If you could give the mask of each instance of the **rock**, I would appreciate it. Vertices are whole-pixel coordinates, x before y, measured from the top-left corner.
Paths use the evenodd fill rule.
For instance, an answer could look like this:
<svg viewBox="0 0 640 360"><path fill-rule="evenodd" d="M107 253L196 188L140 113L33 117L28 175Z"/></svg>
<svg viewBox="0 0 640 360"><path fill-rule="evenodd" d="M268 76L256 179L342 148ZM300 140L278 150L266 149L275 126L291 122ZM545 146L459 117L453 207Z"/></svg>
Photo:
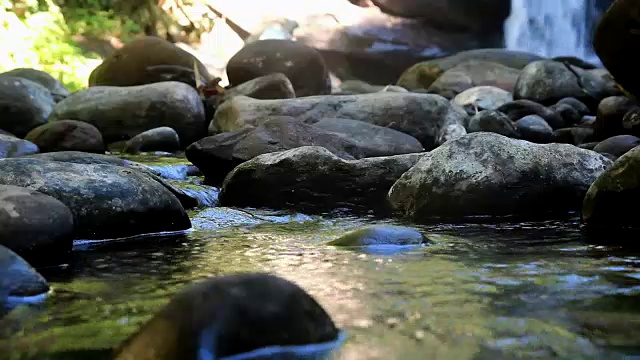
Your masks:
<svg viewBox="0 0 640 360"><path fill-rule="evenodd" d="M89 86L137 86L173 80L180 80L195 88L195 78L193 72L195 62L204 83L208 82L212 77L205 66L191 54L166 40L156 37L147 36L135 39L127 43L108 57L97 67L93 70L89 78Z"/></svg>
<svg viewBox="0 0 640 360"><path fill-rule="evenodd" d="M360 149L364 157L370 157L387 156L421 152L425 150L419 141L413 137L405 133L385 127L374 125L363 121L346 119L327 118L314 123L313 126L327 131L340 134L355 142Z"/></svg>
<svg viewBox="0 0 640 360"><path fill-rule="evenodd" d="M513 91L516 82L521 70L514 69L495 62L472 60L460 64L446 71L434 81L428 89L429 92L443 96L449 99L453 98L460 93L468 89L479 86L491 86L499 88L509 92Z"/></svg>
<svg viewBox="0 0 640 360"><path fill-rule="evenodd" d="M402 216L409 217L416 221L424 221L433 217L459 219L476 216L504 216L539 217L578 209L589 186L605 169L611 162L597 153L566 144L552 144L542 145L508 138L501 135L486 132L469 134L444 144L423 157L415 166L401 176L388 193L389 201L394 210Z"/></svg>
<svg viewBox="0 0 640 360"><path fill-rule="evenodd" d="M590 109L581 101L575 98L569 97L559 100L556 104L556 105L563 104L569 105L575 110L582 116L585 116L590 114Z"/></svg>
<svg viewBox="0 0 640 360"><path fill-rule="evenodd" d="M607 97L601 101L598 107L594 128L595 132L595 138L598 140L603 140L610 137L624 133L623 121L624 117L629 111L635 107L636 102L624 96L617 96L615 97Z"/></svg>
<svg viewBox="0 0 640 360"><path fill-rule="evenodd" d="M297 148L303 146L321 146L341 158L350 160L365 157L365 149L359 148L358 144L345 136L308 125L290 117L275 117L267 120L256 128L248 127L235 132L223 133L213 136L204 138L190 145L186 151L186 157L204 173L208 184L218 185L231 170L242 163L252 159L259 155Z"/></svg>
<svg viewBox="0 0 640 360"><path fill-rule="evenodd" d="M280 100L258 100L239 96L221 105L209 127L209 133L213 134L238 130L246 125L255 126L272 116L291 116L306 123L312 124L326 118L344 118L363 121L376 125L390 128L410 135L419 140L425 149L429 150L465 132L464 125L467 114L460 107L453 105L443 97L429 94L399 93L386 92L371 94L336 96L319 96Z"/></svg>
<svg viewBox="0 0 640 360"><path fill-rule="evenodd" d="M32 155L27 157L47 161L55 161L59 162L89 165L113 165L136 170L144 173L165 187L180 200L184 208L188 209L198 206L198 200L183 190L176 187L163 179L165 175L151 167L146 165L106 155L86 153L73 151L63 151L59 152L55 152Z"/></svg>
<svg viewBox="0 0 640 360"><path fill-rule="evenodd" d="M67 256L71 252L74 235L74 227L73 216L70 209L59 200L36 191L21 187L5 185L0 185L0 244L10 249L36 266L44 266L59 265L67 261Z"/></svg>
<svg viewBox="0 0 640 360"><path fill-rule="evenodd" d="M636 65L640 60L638 53L638 47L640 36L635 30L639 18L640 4L634 0L616 0L600 18L593 35L593 46L596 53L606 68L620 85L627 91L635 96L640 95L640 74Z"/></svg>
<svg viewBox="0 0 640 360"><path fill-rule="evenodd" d="M551 60L562 63L575 66L586 70L592 70L597 69L597 66L584 60L574 56L557 56L550 59Z"/></svg>
<svg viewBox="0 0 640 360"><path fill-rule="evenodd" d="M29 297L46 294L50 288L45 279L36 270L17 254L0 244L0 305L4 305L4 302L13 298Z"/></svg>
<svg viewBox="0 0 640 360"><path fill-rule="evenodd" d="M0 74L0 76L11 76L23 78L39 84L48 89L54 101L58 102L70 95L71 93L62 83L46 72L30 68L16 68Z"/></svg>
<svg viewBox="0 0 640 360"><path fill-rule="evenodd" d="M595 128L596 116L588 115L587 116L583 116L578 125L582 127Z"/></svg>
<svg viewBox="0 0 640 360"><path fill-rule="evenodd" d="M555 130L553 134L552 142L559 143L564 143L576 145L580 145L592 141L594 132L593 129L582 127L572 127L570 128L566 128Z"/></svg>
<svg viewBox="0 0 640 360"><path fill-rule="evenodd" d="M56 105L50 117L51 121L67 119L73 119L86 122L95 126L102 134L104 141L108 143L123 140L127 140L144 131L164 126L172 127L178 134L184 146L198 140L206 135L206 122L204 116L204 108L199 95L193 87L177 82L163 82L146 85L125 87L105 86L97 86L75 93Z"/></svg>
<svg viewBox="0 0 640 360"><path fill-rule="evenodd" d="M141 152L159 151L172 152L178 151L180 148L180 140L176 131L169 127L164 126L148 130L141 133L128 140L124 148L124 152L134 154Z"/></svg>
<svg viewBox="0 0 640 360"><path fill-rule="evenodd" d="M563 98L572 97L577 99L595 108L599 102L601 100L608 95L605 90L606 84L598 77L582 69L573 66L550 60L543 60L533 62L526 66L522 71L515 86L514 93L514 99L527 99L548 106L554 104Z"/></svg>
<svg viewBox="0 0 640 360"><path fill-rule="evenodd" d="M463 31L486 32L501 29L499 25L505 21L511 12L511 2L507 0L492 0L484 1L480 4L472 0L439 0L431 1L409 0L372 0L374 4L378 6L384 11L397 16L409 18L419 18L437 28L447 31Z"/></svg>
<svg viewBox="0 0 640 360"><path fill-rule="evenodd" d="M339 331L325 310L303 289L291 282L273 275L245 273L214 277L190 286L183 290L116 350L115 360L137 359L144 360L162 360L207 358L220 359L268 347L274 348L270 355L288 358L293 354L283 355L290 346L327 343L339 340Z"/></svg>
<svg viewBox="0 0 640 360"><path fill-rule="evenodd" d="M0 184L26 187L56 198L68 207L73 212L76 235L78 239L108 239L168 231L176 231L190 229L191 223L179 200L161 184L146 174L136 170L110 165L92 165L47 161L34 158L14 158L0 160Z"/></svg>
<svg viewBox="0 0 640 360"><path fill-rule="evenodd" d="M566 125L563 118L556 112L544 106L529 100L515 100L515 101L505 104L496 109L496 110L505 114L513 121L517 121L526 116L531 115L537 115L543 118L552 128L557 129L565 127Z"/></svg>
<svg viewBox="0 0 640 360"><path fill-rule="evenodd" d="M516 128L521 135L523 140L538 143L550 143L553 139L553 134L554 130L549 125L543 118L537 115L529 115L522 118L516 122Z"/></svg>
<svg viewBox="0 0 640 360"><path fill-rule="evenodd" d="M640 136L640 107L634 106L633 108L629 109L623 118L622 123L623 128L625 133L630 134L636 136Z"/></svg>
<svg viewBox="0 0 640 360"><path fill-rule="evenodd" d="M534 61L544 59L537 55L528 53L503 49L474 49L460 52L454 55L430 60L418 63L406 70L400 77L397 84L409 90L422 89L428 89L434 81L446 71L458 65L471 60L487 61L501 64L508 67L518 70L523 68L528 64Z"/></svg>
<svg viewBox="0 0 640 360"><path fill-rule="evenodd" d="M14 157L18 157L38 153L40 148L36 145L27 140L20 139L16 137L12 136L4 135L0 134L0 159Z"/></svg>
<svg viewBox="0 0 640 360"><path fill-rule="evenodd" d="M381 85L372 85L360 80L347 80L342 82L339 86L339 92L333 95L351 95L372 93L381 92L405 92L409 91L404 88L397 86L389 85L385 86Z"/></svg>
<svg viewBox="0 0 640 360"><path fill-rule="evenodd" d="M569 126L578 124L581 120L583 116L579 111L575 109L572 105L564 103L557 103L548 107L549 109L555 112L561 116L565 125Z"/></svg>
<svg viewBox="0 0 640 360"><path fill-rule="evenodd" d="M385 196L389 188L401 175L415 164L425 154L412 154L373 158L351 161L341 159L324 148L315 146L309 146L276 153L264 154L238 166L225 179L220 195L220 203L224 206L242 206L278 208L293 208L306 212L333 210L337 208L346 208L362 211L386 212L387 208Z"/></svg>
<svg viewBox="0 0 640 360"><path fill-rule="evenodd" d="M274 73L282 73L291 81L297 97L331 94L331 86L328 70L320 54L314 49L299 42L275 39L268 39L256 41L246 45L228 61L226 69L229 81L233 85L238 85L256 78Z"/></svg>
<svg viewBox="0 0 640 360"><path fill-rule="evenodd" d="M508 116L500 112L492 110L484 110L475 115L469 120L468 131L469 133L478 132L491 132L496 133L513 138L520 138L520 134L514 124Z"/></svg>
<svg viewBox="0 0 640 360"><path fill-rule="evenodd" d="M7 131L0 129L0 135L3 135L11 137L16 137L16 136Z"/></svg>
<svg viewBox="0 0 640 360"><path fill-rule="evenodd" d="M280 99L295 98L296 96L293 86L288 78L284 74L278 73L271 74L255 78L246 82L240 84L224 92L216 101L219 104L236 96L242 95L257 99Z"/></svg>
<svg viewBox="0 0 640 360"><path fill-rule="evenodd" d="M385 225L368 226L351 231L344 235L328 243L329 245L338 246L360 246L383 245L418 245L428 242L427 238L415 228L401 226Z"/></svg>
<svg viewBox="0 0 640 360"><path fill-rule="evenodd" d="M0 128L22 138L32 129L45 123L55 104L50 92L43 86L35 82L19 77L4 75L0 77Z"/></svg>
<svg viewBox="0 0 640 360"><path fill-rule="evenodd" d="M616 82L615 80L607 70L603 68L596 68L598 69L589 70L587 71L597 78L604 82L604 89L608 96L620 96L625 94Z"/></svg>
<svg viewBox="0 0 640 360"><path fill-rule="evenodd" d="M461 107L472 117L477 111L488 110L494 110L503 105L514 100L510 92L493 86L478 86L476 87L470 88L456 95L452 102Z"/></svg>
<svg viewBox="0 0 640 360"><path fill-rule="evenodd" d="M637 205L640 200L640 176L640 148L636 147L620 157L605 171L591 185L584 199L582 210L582 221L589 232L609 234L613 234L613 230L639 230ZM610 241L615 241L610 237L604 237Z"/></svg>
<svg viewBox="0 0 640 360"><path fill-rule="evenodd" d="M578 145L581 148L589 150L593 150L599 143L600 142L587 142L589 143L585 143Z"/></svg>
<svg viewBox="0 0 640 360"><path fill-rule="evenodd" d="M41 152L70 151L77 151L95 153L104 153L105 147L101 133L96 127L88 123L74 120L61 120L47 123L35 128L24 137L38 146Z"/></svg>
<svg viewBox="0 0 640 360"><path fill-rule="evenodd" d="M632 149L640 145L640 138L630 135L617 135L619 136L614 136L602 141L597 145L595 146L593 150L599 153L608 154L614 155L615 157L619 157L623 155Z"/></svg>

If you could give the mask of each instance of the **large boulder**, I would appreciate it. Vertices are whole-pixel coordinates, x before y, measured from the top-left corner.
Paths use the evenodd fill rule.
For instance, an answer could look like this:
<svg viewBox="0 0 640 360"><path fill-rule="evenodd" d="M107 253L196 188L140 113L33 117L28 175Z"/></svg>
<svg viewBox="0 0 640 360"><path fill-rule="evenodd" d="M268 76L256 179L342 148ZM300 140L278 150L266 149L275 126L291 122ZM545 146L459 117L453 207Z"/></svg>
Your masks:
<svg viewBox="0 0 640 360"><path fill-rule="evenodd" d="M197 91L193 88L183 83L177 82L162 82L147 85L126 87L106 86L97 86L75 93L57 104L49 117L50 121L72 119L86 122L95 126L102 134L104 141L108 143L129 139L144 131L159 127L166 126L172 127L178 133L183 144L190 144L206 135L206 125L203 104Z"/></svg>
<svg viewBox="0 0 640 360"><path fill-rule="evenodd" d="M581 101L595 109L601 100L609 95L607 91L607 84L599 77L590 72L571 65L551 60L542 60L529 63L522 71L515 85L514 94L514 99L524 99L533 101L546 106L553 105L563 98L572 97Z"/></svg>
<svg viewBox="0 0 640 360"><path fill-rule="evenodd" d="M410 90L427 89L446 71L454 67L471 60L487 61L501 64L508 67L518 70L522 69L531 62L543 59L542 57L534 54L524 52L501 49L474 49L460 52L454 55L425 61L416 64L406 70L397 81L397 85L404 87Z"/></svg>
<svg viewBox="0 0 640 360"><path fill-rule="evenodd" d="M62 83L51 75L43 71L30 68L16 68L0 74L0 76L11 76L23 78L37 83L48 89L54 101L58 102L70 95L71 93Z"/></svg>
<svg viewBox="0 0 640 360"><path fill-rule="evenodd" d="M164 186L145 173L133 169L110 165L89 165L40 160L33 158L14 158L0 160L0 184L20 186L35 190L55 198L67 206L73 214L77 239L103 239L123 237L168 231L176 231L189 229L191 225L188 217L178 198Z"/></svg>
<svg viewBox="0 0 640 360"><path fill-rule="evenodd" d="M521 140L516 140L492 133L483 132L470 134L444 144L425 156L393 185L388 195L391 206L401 215L421 222L431 218L444 218L459 219L476 216L507 216L540 217L552 212L561 213L579 209L584 195L591 184L612 161L592 151L565 144L540 145Z"/></svg>
<svg viewBox="0 0 640 360"><path fill-rule="evenodd" d="M640 72L637 65L640 61L640 34L635 30L640 19L640 3L635 0L616 0L609 8L600 19L593 35L593 46L596 53L606 68L619 84L627 91L637 97L640 96Z"/></svg>
<svg viewBox="0 0 640 360"><path fill-rule="evenodd" d="M273 116L290 116L307 123L312 124L327 118L343 118L362 121L400 131L416 138L428 150L465 133L464 124L468 114L461 108L452 104L446 99L440 96L431 94L401 93L382 92L384 93L336 96L319 96L279 100L257 100L241 96L236 97L222 104L216 113L209 127L209 134L239 130L247 125L255 126Z"/></svg>
<svg viewBox="0 0 640 360"><path fill-rule="evenodd" d="M21 298L37 296L46 294L51 289L43 276L39 274L36 270L17 254L4 246L0 245L0 308L14 300L19 300Z"/></svg>
<svg viewBox="0 0 640 360"><path fill-rule="evenodd" d="M290 80L298 97L306 96L330 94L331 90L331 84L328 70L322 57L315 49L299 42L276 39L269 39L256 41L246 45L228 61L226 69L229 81L234 86L262 76L277 73L282 73Z"/></svg>
<svg viewBox="0 0 640 360"><path fill-rule="evenodd" d="M34 265L58 265L67 260L66 255L71 252L74 236L74 227L73 216L70 209L60 201L37 191L21 187L8 185L0 185L0 243L18 254Z"/></svg>
<svg viewBox="0 0 640 360"><path fill-rule="evenodd" d="M37 145L41 152L68 151L76 151L96 153L104 153L105 149L105 145L100 131L94 126L85 122L73 120L61 120L49 122L33 129L25 136L25 140L28 140Z"/></svg>
<svg viewBox="0 0 640 360"><path fill-rule="evenodd" d="M512 93L516 83L520 74L520 70L514 69L495 62L475 60L471 60L460 64L446 71L432 83L430 87L427 89L429 93L433 93L452 99L465 90L480 86L491 86L499 88Z"/></svg>
<svg viewBox="0 0 640 360"><path fill-rule="evenodd" d="M37 83L27 79L15 76L4 75L0 77L0 128L13 134L19 137L23 137L32 129L45 123L51 113L55 103L49 90Z"/></svg>
<svg viewBox="0 0 640 360"><path fill-rule="evenodd" d="M502 25L511 12L511 0L431 0L427 1L415 0L372 0L374 4L378 6L384 11L401 17L414 18L419 18L438 28L448 31L458 31L462 30L478 32L497 31L502 29Z"/></svg>
<svg viewBox="0 0 640 360"><path fill-rule="evenodd" d="M384 213L387 209L385 196L389 188L400 176L414 165L425 154L421 153L362 159L349 161L341 159L324 148L315 146L308 146L281 152L261 155L236 167L225 179L220 195L220 201L223 206L241 206L283 208L291 208L302 211L324 211L345 208L361 211L374 211Z"/></svg>
<svg viewBox="0 0 640 360"><path fill-rule="evenodd" d="M339 330L324 309L303 289L291 282L273 275L263 274L232 274L211 278L189 286L178 294L164 307L116 350L115 360L165 360L205 358L212 359L235 358L243 359L258 358L258 350L269 348L269 358L296 358L293 346L316 345L316 355L311 346L304 349L305 355L315 358L323 358L332 350L329 343L339 341ZM256 351L251 357L244 353Z"/></svg>
<svg viewBox="0 0 640 360"><path fill-rule="evenodd" d="M297 148L303 146L322 146L338 157L351 160L366 157L365 149L361 149L356 142L344 136L305 124L291 117L276 117L267 120L256 127L247 127L234 132L224 133L202 139L190 145L186 151L186 158L200 169L205 176L207 183L218 185L231 170L242 163L252 159L259 155Z"/></svg>
<svg viewBox="0 0 640 360"><path fill-rule="evenodd" d="M149 36L132 40L103 60L101 64L93 70L89 78L89 86L137 86L170 80L181 81L195 88L195 74L193 74L194 64L196 65L203 81L208 82L212 78L207 69L201 62L190 53L163 39L156 37Z"/></svg>
<svg viewBox="0 0 640 360"><path fill-rule="evenodd" d="M584 199L582 210L582 219L588 230L595 232L603 231L609 237L612 230L632 230L637 232L640 228L638 208L637 204L640 199L640 147L636 147L619 158L603 173L596 179L590 187Z"/></svg>

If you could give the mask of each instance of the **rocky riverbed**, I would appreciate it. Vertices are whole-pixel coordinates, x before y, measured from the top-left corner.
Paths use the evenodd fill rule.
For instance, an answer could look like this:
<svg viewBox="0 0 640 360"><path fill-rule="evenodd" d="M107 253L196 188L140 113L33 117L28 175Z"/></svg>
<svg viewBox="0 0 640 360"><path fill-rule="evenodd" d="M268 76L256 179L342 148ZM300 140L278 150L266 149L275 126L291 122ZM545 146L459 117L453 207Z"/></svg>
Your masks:
<svg viewBox="0 0 640 360"><path fill-rule="evenodd" d="M596 48L608 69L594 67L576 58L550 59L502 49L478 49L413 65L393 84L382 86L354 81L335 82L321 55L306 45L288 40L259 40L246 45L226 66L231 86L222 89L198 58L158 38L141 38L128 43L94 70L87 89L72 94L46 73L24 68L0 74L0 298L6 310L0 320L2 352L25 357L31 346L55 359L105 356L114 347L116 359L175 359L204 351L215 358L284 346L320 349L350 337L338 353L345 359L406 357L471 359L475 356L598 358L636 354L640 344L619 329L633 327L638 313L630 304L637 295L635 247L640 139L635 88L621 89L615 81L629 70L606 47ZM620 0L604 18L625 16L618 7L634 5ZM617 30L603 25L599 32Z"/></svg>

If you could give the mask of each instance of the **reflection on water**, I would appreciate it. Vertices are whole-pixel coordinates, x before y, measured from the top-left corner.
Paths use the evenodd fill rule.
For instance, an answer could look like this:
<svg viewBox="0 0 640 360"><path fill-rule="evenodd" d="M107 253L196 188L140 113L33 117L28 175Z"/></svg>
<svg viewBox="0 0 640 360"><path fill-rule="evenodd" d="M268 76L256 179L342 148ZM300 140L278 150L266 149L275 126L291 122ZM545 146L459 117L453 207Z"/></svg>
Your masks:
<svg viewBox="0 0 640 360"><path fill-rule="evenodd" d="M109 246L76 253L76 261L67 273L50 275L55 292L44 304L15 309L0 321L0 354L13 354L12 359L97 359L122 341L185 285L207 276L242 271L267 271L284 277L300 285L319 301L348 335L346 343L336 355L338 359L508 359L516 358L621 359L640 354L640 340L636 335L640 329L640 257L622 250L581 244L576 223L539 223L496 226L482 225L421 227L435 244L391 254L338 249L323 244L359 226L386 221L344 217L319 217L227 209L208 209L192 216L195 230L182 237L138 243L134 246Z"/></svg>

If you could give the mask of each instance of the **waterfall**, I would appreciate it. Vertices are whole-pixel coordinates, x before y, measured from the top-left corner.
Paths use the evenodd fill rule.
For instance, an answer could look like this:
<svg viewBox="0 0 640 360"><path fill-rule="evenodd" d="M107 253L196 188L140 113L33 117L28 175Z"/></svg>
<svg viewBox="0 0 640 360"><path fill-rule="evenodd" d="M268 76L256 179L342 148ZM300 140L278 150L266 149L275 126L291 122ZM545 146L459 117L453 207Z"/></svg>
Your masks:
<svg viewBox="0 0 640 360"><path fill-rule="evenodd" d="M563 56L574 56L595 63L600 63L591 46L591 36L597 19L608 5L607 1L597 0L511 0L512 6L511 14L505 23L505 45L507 49L525 51L548 57Z"/></svg>

